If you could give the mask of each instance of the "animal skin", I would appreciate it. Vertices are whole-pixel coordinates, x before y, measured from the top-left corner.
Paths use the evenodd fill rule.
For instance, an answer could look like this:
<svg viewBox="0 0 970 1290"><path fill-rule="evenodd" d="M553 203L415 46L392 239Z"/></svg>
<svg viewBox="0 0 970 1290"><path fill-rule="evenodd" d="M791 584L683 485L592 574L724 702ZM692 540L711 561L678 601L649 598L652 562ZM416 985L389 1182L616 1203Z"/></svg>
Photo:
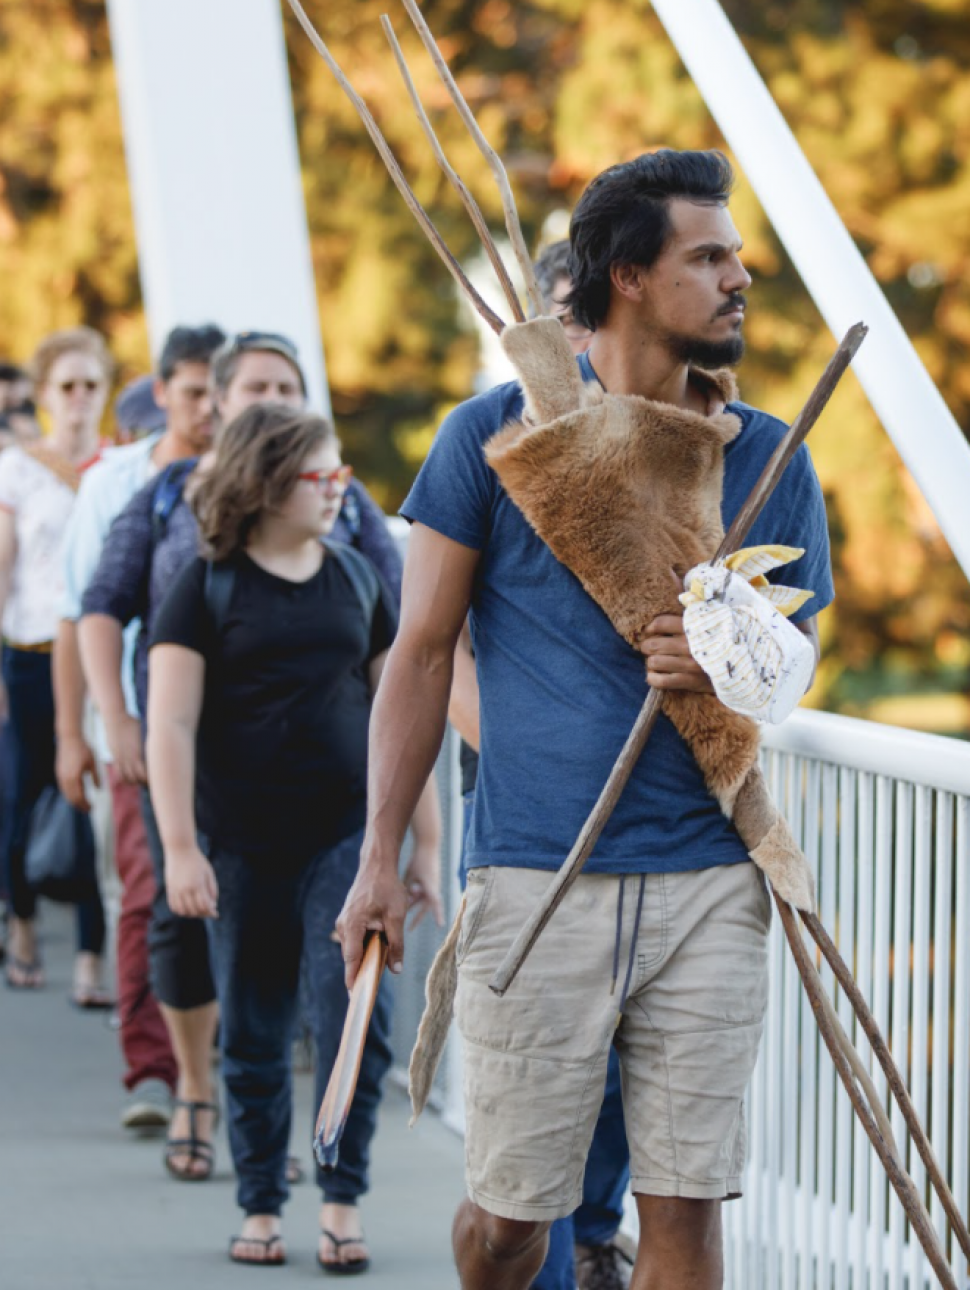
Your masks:
<svg viewBox="0 0 970 1290"><path fill-rule="evenodd" d="M505 328L500 340L522 383L526 399L522 419L501 429L485 446L485 455L507 493L554 555L571 570L628 643L637 648L654 616L679 612L684 577L694 566L712 558L723 536L720 510L723 478L723 447L740 433L740 419L723 409L737 394L731 372L691 370L690 381L708 397L707 416L636 396L610 395L596 382L583 382L559 320L543 317ZM670 690L662 694L662 709L689 746L722 810L732 820L750 855L782 898L807 913L815 910L812 874L786 823L773 804L758 763L759 733L757 723L726 708L715 696ZM438 960L453 957L457 931L453 929L429 977L428 1004L411 1060L411 1094L416 1117L426 1100L452 1011L454 972ZM436 981L447 982L448 989L433 988Z"/></svg>

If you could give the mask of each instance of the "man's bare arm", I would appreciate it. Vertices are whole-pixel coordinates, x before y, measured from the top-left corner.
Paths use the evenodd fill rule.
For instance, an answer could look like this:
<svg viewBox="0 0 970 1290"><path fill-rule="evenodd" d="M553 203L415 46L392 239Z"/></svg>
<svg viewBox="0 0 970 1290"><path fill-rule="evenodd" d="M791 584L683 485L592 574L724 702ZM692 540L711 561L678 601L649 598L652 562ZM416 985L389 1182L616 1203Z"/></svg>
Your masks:
<svg viewBox="0 0 970 1290"><path fill-rule="evenodd" d="M412 528L405 567L400 628L386 664L373 708L369 756L368 817L360 870L337 923L349 987L356 978L367 930L382 930L387 937L391 970L399 971L403 961L403 921L408 908L408 891L398 875L399 854L405 833L434 764L443 737L451 687L455 646L468 609L479 553L416 523Z"/></svg>

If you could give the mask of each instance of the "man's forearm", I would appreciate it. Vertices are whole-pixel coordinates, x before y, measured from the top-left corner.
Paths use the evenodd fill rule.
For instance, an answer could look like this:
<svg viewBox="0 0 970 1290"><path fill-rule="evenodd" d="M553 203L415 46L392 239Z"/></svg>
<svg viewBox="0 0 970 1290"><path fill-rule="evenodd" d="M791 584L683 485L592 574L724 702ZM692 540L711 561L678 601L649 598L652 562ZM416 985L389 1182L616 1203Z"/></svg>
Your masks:
<svg viewBox="0 0 970 1290"><path fill-rule="evenodd" d="M78 626L78 639L83 670L95 704L106 722L127 711L121 676L123 652L123 629L117 619L105 614L92 614L83 616Z"/></svg>
<svg viewBox="0 0 970 1290"><path fill-rule="evenodd" d="M444 734L452 673L451 655L433 660L413 656L392 647L376 697L372 716L369 755L368 822L361 863L396 869L403 838L431 774Z"/></svg>

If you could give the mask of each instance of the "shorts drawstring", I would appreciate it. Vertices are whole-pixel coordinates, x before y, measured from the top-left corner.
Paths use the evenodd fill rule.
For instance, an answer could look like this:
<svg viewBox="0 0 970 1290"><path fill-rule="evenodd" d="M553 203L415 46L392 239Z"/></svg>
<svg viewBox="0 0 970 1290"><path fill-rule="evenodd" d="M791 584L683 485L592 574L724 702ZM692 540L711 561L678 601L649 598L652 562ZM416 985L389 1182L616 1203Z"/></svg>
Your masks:
<svg viewBox="0 0 970 1290"><path fill-rule="evenodd" d="M626 999L628 995L631 982L644 898L646 874L641 874L639 880L638 896L626 974L618 1011L617 1025L622 1014ZM612 981L610 994L613 995L618 977L620 946L622 931L625 877L621 875L617 905L616 935L614 948Z"/></svg>

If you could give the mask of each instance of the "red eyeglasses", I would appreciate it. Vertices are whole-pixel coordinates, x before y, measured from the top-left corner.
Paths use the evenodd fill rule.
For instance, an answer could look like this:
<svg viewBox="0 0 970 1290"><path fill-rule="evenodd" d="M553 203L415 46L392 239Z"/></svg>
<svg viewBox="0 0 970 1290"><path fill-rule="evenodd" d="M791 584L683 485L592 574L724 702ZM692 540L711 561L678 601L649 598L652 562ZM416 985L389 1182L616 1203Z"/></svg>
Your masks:
<svg viewBox="0 0 970 1290"><path fill-rule="evenodd" d="M353 474L353 467L345 464L331 471L320 470L300 473L298 479L312 483L331 492L342 491L347 487Z"/></svg>

